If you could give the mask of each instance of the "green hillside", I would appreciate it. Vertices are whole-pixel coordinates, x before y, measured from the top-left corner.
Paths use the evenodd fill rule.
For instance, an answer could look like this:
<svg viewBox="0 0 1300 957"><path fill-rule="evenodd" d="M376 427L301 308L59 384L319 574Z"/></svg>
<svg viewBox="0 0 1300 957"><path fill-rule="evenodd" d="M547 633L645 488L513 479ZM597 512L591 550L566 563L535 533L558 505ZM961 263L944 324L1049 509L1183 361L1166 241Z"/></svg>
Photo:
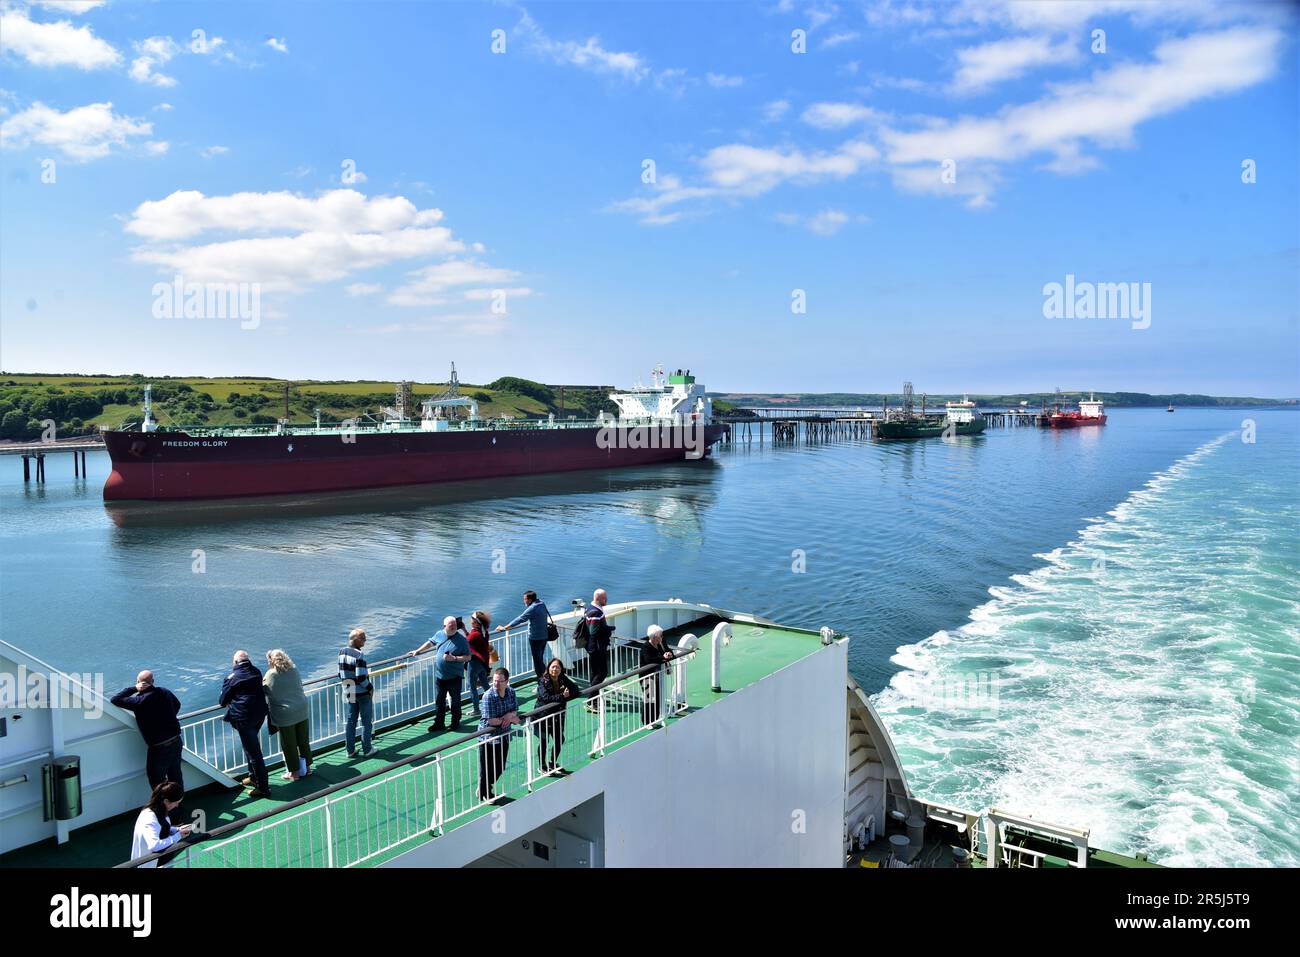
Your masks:
<svg viewBox="0 0 1300 957"><path fill-rule="evenodd" d="M29 440L40 436L44 419L56 421L58 437L75 436L140 420L145 383L151 383L155 415L161 424L182 427L246 424L272 424L285 417L287 384L288 417L292 423L309 424L319 406L325 423L365 414L376 414L394 404L396 383L377 381L306 381L287 383L283 380L252 377L209 378L0 373L0 439ZM478 400L481 416L528 418L576 415L581 418L594 417L600 411L613 412L615 408L607 399L608 387L591 386L558 388L516 377L504 377L486 385L461 384L461 394ZM447 389L444 383L415 383L412 390L415 400L442 394Z"/></svg>

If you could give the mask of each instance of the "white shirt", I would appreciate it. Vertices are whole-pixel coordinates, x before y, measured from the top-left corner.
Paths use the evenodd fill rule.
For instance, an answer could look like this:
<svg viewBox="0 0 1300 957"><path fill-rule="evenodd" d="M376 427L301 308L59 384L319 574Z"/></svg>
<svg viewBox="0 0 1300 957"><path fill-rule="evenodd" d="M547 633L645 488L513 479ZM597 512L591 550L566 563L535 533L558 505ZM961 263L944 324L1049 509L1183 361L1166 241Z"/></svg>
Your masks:
<svg viewBox="0 0 1300 957"><path fill-rule="evenodd" d="M160 838L161 824L154 812L146 806L137 817L133 833L131 855L131 860L153 853L164 850L179 840L181 835L178 829L173 826L167 838ZM140 865L143 867L157 867L156 860Z"/></svg>

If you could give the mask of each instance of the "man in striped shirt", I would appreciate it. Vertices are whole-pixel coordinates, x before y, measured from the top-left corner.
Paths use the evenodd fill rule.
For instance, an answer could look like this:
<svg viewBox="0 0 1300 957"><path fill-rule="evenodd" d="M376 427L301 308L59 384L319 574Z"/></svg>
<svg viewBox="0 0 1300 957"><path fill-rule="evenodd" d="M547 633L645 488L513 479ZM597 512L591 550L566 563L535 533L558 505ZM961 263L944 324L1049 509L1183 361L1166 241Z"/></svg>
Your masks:
<svg viewBox="0 0 1300 957"><path fill-rule="evenodd" d="M492 686L482 697L480 703L481 716L478 728L480 735L479 755L480 759L479 789L478 796L481 801L487 802L496 800L494 788L504 769L508 755L511 725L520 723L516 693L509 685L509 672L504 668L499 668L494 672Z"/></svg>
<svg viewBox="0 0 1300 957"><path fill-rule="evenodd" d="M373 688L366 661L360 652L368 638L362 629L358 628L350 632L347 646L339 652L339 677L343 687L344 700L347 704L347 718L345 728L345 746L348 757L355 757L356 724L359 718L362 726L362 757L370 757L376 753L372 745L373 706Z"/></svg>

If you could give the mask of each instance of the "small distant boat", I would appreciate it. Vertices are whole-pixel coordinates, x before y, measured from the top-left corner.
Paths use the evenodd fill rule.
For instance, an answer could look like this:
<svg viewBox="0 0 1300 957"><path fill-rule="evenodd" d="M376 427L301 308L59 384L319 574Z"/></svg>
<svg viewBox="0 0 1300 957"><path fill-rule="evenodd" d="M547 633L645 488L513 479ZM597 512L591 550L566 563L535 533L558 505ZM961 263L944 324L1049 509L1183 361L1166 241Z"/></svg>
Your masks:
<svg viewBox="0 0 1300 957"><path fill-rule="evenodd" d="M1168 406L1167 411L1171 413L1175 411L1174 405L1171 402Z"/></svg>

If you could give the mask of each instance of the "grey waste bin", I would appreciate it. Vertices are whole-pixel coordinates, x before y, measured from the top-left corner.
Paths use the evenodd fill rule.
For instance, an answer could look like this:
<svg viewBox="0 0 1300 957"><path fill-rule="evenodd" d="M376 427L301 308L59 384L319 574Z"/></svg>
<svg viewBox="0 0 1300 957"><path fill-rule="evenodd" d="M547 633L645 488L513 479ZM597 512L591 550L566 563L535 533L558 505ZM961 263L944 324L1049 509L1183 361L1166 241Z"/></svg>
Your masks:
<svg viewBox="0 0 1300 957"><path fill-rule="evenodd" d="M45 766L47 797L47 808L54 820L70 820L82 815L82 799L80 757L76 755L64 755L54 759L51 764Z"/></svg>

